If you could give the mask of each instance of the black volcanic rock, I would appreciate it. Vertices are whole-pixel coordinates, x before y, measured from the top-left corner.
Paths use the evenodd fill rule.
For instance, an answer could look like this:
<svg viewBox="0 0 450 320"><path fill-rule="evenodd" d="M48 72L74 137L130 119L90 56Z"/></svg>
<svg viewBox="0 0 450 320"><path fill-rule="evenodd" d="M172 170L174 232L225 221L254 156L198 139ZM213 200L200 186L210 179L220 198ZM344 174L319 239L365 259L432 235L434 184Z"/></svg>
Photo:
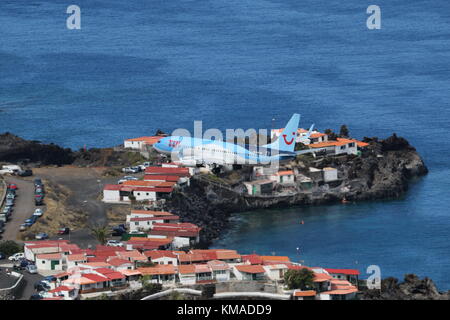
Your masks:
<svg viewBox="0 0 450 320"><path fill-rule="evenodd" d="M44 165L63 165L72 163L74 159L72 150L68 148L64 149L54 144L43 144L38 141L29 141L21 138L10 133L5 133L0 135L0 161L11 162L13 163L18 162L25 162L38 163Z"/></svg>
<svg viewBox="0 0 450 320"><path fill-rule="evenodd" d="M417 275L411 274L406 274L402 283L398 283L398 279L391 277L381 280L381 290L377 289L371 290L367 289L363 290L360 298L364 300L446 300L450 299L450 295L449 292L439 292L432 280L426 277L421 280Z"/></svg>

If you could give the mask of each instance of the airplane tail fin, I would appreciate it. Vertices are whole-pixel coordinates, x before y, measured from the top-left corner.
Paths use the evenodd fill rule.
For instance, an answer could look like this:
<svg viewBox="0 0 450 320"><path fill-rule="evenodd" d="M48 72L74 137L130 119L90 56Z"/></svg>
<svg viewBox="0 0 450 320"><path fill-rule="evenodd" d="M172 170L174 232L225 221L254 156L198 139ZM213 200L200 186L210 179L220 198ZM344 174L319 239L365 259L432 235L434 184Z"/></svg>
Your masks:
<svg viewBox="0 0 450 320"><path fill-rule="evenodd" d="M265 146L265 147L270 148L277 149L280 151L284 151L293 152L295 147L295 142L296 140L298 127L300 119L300 114L295 113L293 115L276 141L272 143Z"/></svg>
<svg viewBox="0 0 450 320"><path fill-rule="evenodd" d="M308 131L308 132L305 137L306 139L310 139L309 138L313 130L315 124L312 124L309 130Z"/></svg>

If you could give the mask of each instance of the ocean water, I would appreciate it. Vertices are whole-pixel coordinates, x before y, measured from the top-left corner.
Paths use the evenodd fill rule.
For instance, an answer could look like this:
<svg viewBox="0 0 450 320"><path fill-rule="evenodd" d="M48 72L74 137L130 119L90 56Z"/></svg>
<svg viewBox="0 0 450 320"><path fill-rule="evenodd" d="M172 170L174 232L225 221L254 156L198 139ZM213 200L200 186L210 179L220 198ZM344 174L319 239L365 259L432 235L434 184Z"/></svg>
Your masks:
<svg viewBox="0 0 450 320"><path fill-rule="evenodd" d="M194 120L203 120L203 128L266 128L283 126L293 112L302 113L302 125L307 127L314 122L319 129L334 128L346 123L354 137L373 136L385 137L394 132L408 139L423 156L431 174L413 184L405 198L394 201L258 212L237 215L233 229L214 245L264 253L287 254L308 264L335 267L356 267L363 271L370 264L380 265L383 276L401 276L408 271L432 277L442 289L450 289L449 198L450 186L449 151L450 109L450 4L447 0L424 1L333 1L295 0L163 1L76 0L81 9L81 30L66 30L67 1L1 0L0 5L0 131L10 131L25 138L57 143L67 147L102 147L120 144L124 138L153 134L158 128L169 132L177 128L192 129ZM382 30L366 29L366 7L374 3L381 7Z"/></svg>

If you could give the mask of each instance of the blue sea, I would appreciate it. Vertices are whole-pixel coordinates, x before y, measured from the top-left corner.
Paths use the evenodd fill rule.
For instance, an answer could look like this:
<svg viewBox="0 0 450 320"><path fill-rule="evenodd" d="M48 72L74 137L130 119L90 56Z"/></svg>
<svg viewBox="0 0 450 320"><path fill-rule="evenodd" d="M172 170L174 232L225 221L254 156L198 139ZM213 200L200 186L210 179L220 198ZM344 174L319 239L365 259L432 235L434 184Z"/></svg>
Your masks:
<svg viewBox="0 0 450 320"><path fill-rule="evenodd" d="M294 111L302 114L302 125L307 128L313 122L321 130L347 124L353 137L374 136L385 137L394 132L408 139L423 156L430 171L429 175L414 182L405 197L399 200L245 213L233 216L234 226L214 246L235 248L242 252L287 255L308 265L357 268L364 274L368 265L379 265L383 276L403 276L406 272L431 277L443 291L450 289L450 208L450 159L450 3L446 0L424 1L342 1L292 0L162 1L76 0L81 10L81 30L66 29L68 1L1 0L0 5L0 131L10 131L25 138L57 143L74 149L118 145L126 138L153 134L158 128L169 132L177 128L193 129L193 120L203 120L203 128L259 128L282 127ZM366 8L372 4L381 6L381 30L368 30Z"/></svg>

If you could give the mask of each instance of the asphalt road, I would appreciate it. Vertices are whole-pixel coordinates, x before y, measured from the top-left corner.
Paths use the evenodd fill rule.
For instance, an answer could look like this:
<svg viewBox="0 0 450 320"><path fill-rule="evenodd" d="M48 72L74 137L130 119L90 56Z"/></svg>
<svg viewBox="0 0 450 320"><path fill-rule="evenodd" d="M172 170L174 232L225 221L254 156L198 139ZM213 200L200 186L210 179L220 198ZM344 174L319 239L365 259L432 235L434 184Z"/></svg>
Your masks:
<svg viewBox="0 0 450 320"><path fill-rule="evenodd" d="M34 284L44 278L42 275L36 274L30 274L25 271L20 272L22 273L24 277L22 281L24 281L23 285L22 290L19 291L16 296L16 299L24 300L28 300L32 294L36 293L36 290L34 288ZM7 269L11 270L11 267L8 268L0 267L0 279L0 283L6 281L5 270ZM1 279L4 278L3 281Z"/></svg>
<svg viewBox="0 0 450 320"><path fill-rule="evenodd" d="M20 225L24 223L24 221L32 215L36 207L34 203L34 183L31 181L22 180L12 176L6 178L7 183L13 183L17 184L18 188L16 192L16 196L15 203L13 211L11 218L5 225L5 230L3 234L3 240L17 240L17 236L19 232Z"/></svg>

